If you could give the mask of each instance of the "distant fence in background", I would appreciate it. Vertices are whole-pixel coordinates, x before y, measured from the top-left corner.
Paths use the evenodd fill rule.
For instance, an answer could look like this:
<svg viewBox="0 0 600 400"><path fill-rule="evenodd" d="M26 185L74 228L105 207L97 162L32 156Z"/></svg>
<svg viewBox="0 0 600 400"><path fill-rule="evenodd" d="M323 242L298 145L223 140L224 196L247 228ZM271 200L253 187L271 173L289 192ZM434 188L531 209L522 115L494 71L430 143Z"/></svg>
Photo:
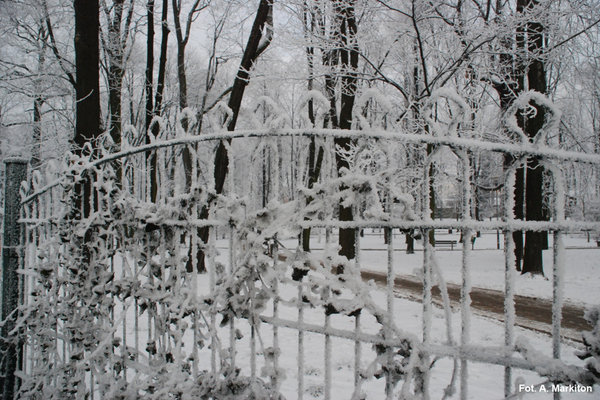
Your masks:
<svg viewBox="0 0 600 400"><path fill-rule="evenodd" d="M521 143L499 143L473 139L451 131L436 135L411 134L365 127L361 130L289 129L284 124L245 131L188 136L183 132L171 139L154 138L149 145L124 144L121 153L102 153L99 159L71 158L68 166L51 165L45 171L34 171L29 182L23 183L23 161L8 161L3 266L2 385L4 398L62 399L215 398L278 398L281 392L337 398L346 390L352 399L363 398L365 391L381 398L428 396L437 359L451 359L446 396L458 388L461 398L468 398L470 362L504 367L504 397L515 396L514 369L534 371L549 382L592 384L599 378L587 369L561 362L562 273L564 266L563 233L575 230L600 230L600 223L565 220L565 171L558 165L600 165L600 155L560 151L547 145L545 136L532 144L520 136ZM542 357L515 337L513 230L545 230L553 233L553 357ZM524 221L514 219L512 190L505 191L504 216L502 220L478 221L471 216L472 176L470 153L510 154L515 161L504 170L504 187L514 188L515 170L529 157L536 157L553 176L552 221ZM492 347L471 343L470 272L472 234L483 229L502 229L505 240L505 341ZM426 239L430 230L441 228L462 231L461 336L455 340L448 320L443 337L434 332L432 289L437 271L434 249ZM403 310L394 309L394 238L391 229L420 229L423 234L423 287L420 335L403 330ZM458 220L432 220L428 215L432 164L445 156L459 162L455 184L462 198L462 214ZM385 300L377 298L382 291L361 279L360 228L382 228L388 231ZM296 148L306 154L312 139L325 148L323 180L310 189L299 184L306 168L305 159L292 171ZM281 247L281 238L298 236L306 227L326 230L324 251L313 254ZM333 138L355 137L354 168L339 178L334 173ZM221 141L227 145L229 173L223 194L213 192L214 147ZM339 257L333 238L340 227L356 229L357 257L353 261ZM307 357L313 357L317 344L322 358L322 383L316 387L305 384ZM353 382L336 382L338 359L349 355L334 353L334 348L353 349L348 369ZM86 178L93 182L89 218L78 208L78 187ZM355 221L338 221L336 207L341 198L355 207ZM413 182L403 180L408 160L399 151L416 153L419 164L411 164ZM189 154L191 173L186 177L182 153ZM416 197L407 196L409 183L420 189ZM22 195L20 206L14 195L16 181ZM201 264L207 268L203 274L194 272ZM21 209L20 220L9 216ZM152 181L158 190L153 202ZM435 149L427 155L426 145Z"/></svg>

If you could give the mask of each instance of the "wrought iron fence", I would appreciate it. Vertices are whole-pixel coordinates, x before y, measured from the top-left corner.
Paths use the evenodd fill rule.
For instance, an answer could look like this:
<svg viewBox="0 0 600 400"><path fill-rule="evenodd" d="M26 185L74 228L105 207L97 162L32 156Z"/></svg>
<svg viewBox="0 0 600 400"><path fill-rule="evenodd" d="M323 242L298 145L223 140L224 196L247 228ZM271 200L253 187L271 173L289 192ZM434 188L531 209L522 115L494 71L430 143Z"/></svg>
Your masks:
<svg viewBox="0 0 600 400"><path fill-rule="evenodd" d="M3 379L4 391L15 387L20 398L124 398L279 398L283 394L291 397L358 398L429 397L440 384L431 385L432 376L447 381L439 396L446 398L458 389L461 398L469 398L469 366L484 364L504 368L504 397L516 395L514 370L529 370L550 382L593 384L599 379L590 369L561 362L561 321L565 231L600 230L600 223L565 220L565 164L599 165L600 156L559 150L547 144L552 122L533 144L517 132L517 143L487 142L457 131L457 124L429 123L438 130L434 135L412 134L363 126L361 130L289 129L281 119L270 118L268 128L190 136L179 127L180 135L169 139L154 138L148 145L131 145L126 140L120 153L105 153L96 158L71 158L65 168L55 165L43 172L33 171L31 182L21 185L23 237L18 275L21 307L3 314L5 347L15 350L16 382ZM552 358L536 354L515 335L514 261L512 231L541 230L553 232ZM472 170L469 156L478 152L511 156L513 161L504 171L504 188L514 188L515 171L527 158L536 157L552 175L552 217L550 221L515 220L513 190L505 190L504 218L479 222L472 217ZM505 233L504 341L491 346L472 342L471 279L471 238L476 231L497 228ZM394 229L422 231L422 294L418 333L405 328L410 315L396 299ZM454 338L449 299L428 232L442 228L462 231L462 273L459 338ZM455 221L430 218L430 184L438 179L430 165L450 156L456 166L454 181L462 199L461 218ZM388 231L383 288L362 279L360 266L369 253L361 250L360 230L380 227ZM311 188L300 186L307 169L306 160L295 163L293 158L306 153L312 141L325 150L322 180ZM351 169L338 177L335 171L333 138L346 136L356 140ZM229 171L224 193L214 192L213 150L219 142L227 144ZM337 255L336 232L342 227L356 230L356 259L348 260ZM307 253L292 242L307 228L324 230L324 248ZM435 284L442 289L444 318L438 321L431 293ZM341 202L354 206L354 221L338 221L337 204ZM80 198L84 182L92 182L88 216ZM185 173L183 152L191 157L190 174Z"/></svg>

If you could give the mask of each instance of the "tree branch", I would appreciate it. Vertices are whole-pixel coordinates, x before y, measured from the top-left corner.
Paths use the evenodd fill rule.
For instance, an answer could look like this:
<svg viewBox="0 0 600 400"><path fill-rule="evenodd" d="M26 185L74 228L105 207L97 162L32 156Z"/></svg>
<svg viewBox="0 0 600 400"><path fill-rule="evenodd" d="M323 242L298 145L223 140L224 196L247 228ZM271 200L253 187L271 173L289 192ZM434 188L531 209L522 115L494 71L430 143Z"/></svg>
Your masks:
<svg viewBox="0 0 600 400"><path fill-rule="evenodd" d="M557 48L574 39L582 34L586 32L595 26L600 23L600 18L588 26L583 29L572 35L555 45L551 47L548 51L551 51Z"/></svg>
<svg viewBox="0 0 600 400"><path fill-rule="evenodd" d="M65 67L64 63L72 64L69 61L64 59L61 55L58 49L56 40L53 31L52 25L49 14L46 1L44 0L42 4L46 26L50 40L49 44L51 49L57 60L61 68L66 75L68 80L75 89L76 81L74 75Z"/></svg>

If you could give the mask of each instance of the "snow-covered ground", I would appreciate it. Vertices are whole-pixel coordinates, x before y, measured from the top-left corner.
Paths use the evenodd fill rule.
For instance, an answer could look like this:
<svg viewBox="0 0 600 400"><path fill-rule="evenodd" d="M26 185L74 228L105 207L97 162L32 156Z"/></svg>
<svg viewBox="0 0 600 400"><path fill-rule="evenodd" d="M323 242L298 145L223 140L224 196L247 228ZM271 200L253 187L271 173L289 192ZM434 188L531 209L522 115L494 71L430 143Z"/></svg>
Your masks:
<svg viewBox="0 0 600 400"><path fill-rule="evenodd" d="M585 233L567 234L564 240L566 248L564 279L565 299L571 303L584 304L600 304L600 250L593 236L588 243ZM495 231L482 232L481 237L477 238L472 253L471 274L472 286L500 290L504 290L504 255L503 251L504 241L503 235L499 234L500 250L497 249L498 237ZM514 293L527 296L552 299L552 268L553 262L552 235L549 235L549 250L543 251L545 276L518 275ZM459 233L450 234L446 231L438 230L435 237L439 240L454 240L458 243L452 251L449 246L436 249L436 259L446 282L461 284L462 246L459 241ZM387 271L387 246L383 241L383 233L369 230L361 240L361 268L381 272ZM394 236L394 270L397 275L407 275L418 276L422 270L423 256L421 242L415 241L415 254L406 254L405 236L397 232ZM324 235L314 235L311 247L316 249L321 248L324 242ZM283 243L293 248L297 243L293 240L288 240ZM337 244L337 236L331 240Z"/></svg>
<svg viewBox="0 0 600 400"><path fill-rule="evenodd" d="M325 340L324 335L306 332L304 336L304 399L324 399L325 381ZM353 393L355 345L353 341L336 338L332 340L332 384L331 389L332 399L350 399ZM504 370L502 366L470 362L468 366L468 399L504 399L503 389ZM287 378L282 382L281 391L287 400L298 398L298 331L279 327L279 341L281 350L280 367L285 370ZM488 347L497 347L504 345L504 327L502 323L488 318L472 316L470 344ZM394 304L396 325L404 332L420 337L422 322L422 304L404 299L396 298ZM432 399L442 399L445 390L451 382L454 365L453 359L442 358L436 361L431 373L430 392ZM516 327L516 338L525 338L541 355L552 357L551 338L546 335ZM238 355L236 362L248 374L250 361L249 345L250 331L248 323L240 322L235 326L244 336L236 345ZM446 323L443 309L433 308L432 342L442 344L446 342ZM370 379L362 386L367 399L385 399L385 379ZM531 371L513 370L513 381L519 381L529 385L536 385L546 381ZM562 360L570 364L584 365L575 355L576 347L572 344L564 344L562 348ZM350 331L354 328L354 318L332 315L331 326ZM322 310L306 309L304 321L324 326L324 314ZM376 355L370 345L363 343L361 368L365 369ZM562 399L599 399L600 387L596 386L592 394L564 394ZM456 341L460 336L460 318L458 310L452 314L452 335ZM295 320L299 317L296 308L280 307L280 318ZM386 303L384 290L374 290L370 295L382 309ZM263 324L260 334L267 347L271 340L272 328ZM553 396L548 393L538 392L525 394L524 399L549 399ZM379 326L373 318L362 319L362 329L368 332L370 328ZM288 293L282 288L282 297L295 297L295 289ZM450 398L459 398L459 378L455 383L456 392ZM262 365L262 358L258 357L258 372ZM203 367L208 369L209 365L205 357L206 363ZM224 329L223 338L227 335Z"/></svg>
<svg viewBox="0 0 600 400"><path fill-rule="evenodd" d="M326 371L331 371L331 400L350 399L354 390L355 340L330 337L330 358L325 345L327 339L324 334L304 331L303 336L303 368L301 379L304 383L302 393L304 399L324 399L328 379ZM600 283L600 270L595 261L600 253L594 242L587 243L584 236L573 236L566 239L568 247L565 290L567 299L581 303L598 304L596 293ZM477 241L473 255L472 276L473 286L487 287L501 289L503 284L503 252L496 249L496 237L492 232L485 233ZM467 362L468 399L504 399L504 367L487 363ZM278 333L280 354L278 367L286 373L279 389L286 399L298 399L299 334L297 329L280 327ZM148 341L156 339L156 326L148 322L148 312L140 314L136 332L135 309L129 301L126 309L116 308L115 322L124 319L125 329L119 328L115 335L126 337L127 346L136 346L142 353ZM454 389L447 399L460 399L460 363L451 358L436 358L431 370L429 395L431 399L442 399L449 386ZM420 342L422 338L423 304L402 298L393 298L394 323L404 337L411 337ZM494 319L471 315L469 345L499 351L504 345L504 324ZM382 236L368 233L361 241L361 265L367 269L385 271L387 255ZM251 369L251 329L246 319L235 320L235 329L239 331L239 339L235 340L236 366L241 368L241 375L249 377ZM398 275L418 274L423 254L418 245L415 254L407 255L404 250L404 237L398 234L395 238L394 266ZM552 339L547 335L515 326L515 340L528 342L536 356L552 358ZM278 318L295 323L299 317L298 307L292 302L298 296L297 287L283 282L278 288L282 300L279 304ZM459 246L453 250L445 249L437 252L438 262L447 281L459 283L461 251ZM273 326L261 323L255 343L256 353L256 374L260 377L265 363L263 350L273 346ZM448 345L447 317L443 309L432 307L431 343L435 345ZM551 297L551 281L519 277L517 293ZM385 399L385 378L370 377L361 387L367 399ZM547 381L532 371L513 369L512 380L513 384L538 385ZM303 322L321 327L326 325L324 308L305 305ZM330 316L329 326L353 334L355 327L355 318L335 314ZM574 355L580 345L568 342L561 346L561 358L564 363L580 366L585 364ZM368 311L361 313L360 332L375 335L382 326ZM211 339L206 337L206 346L198 347L198 366L200 371L211 369ZM450 335L455 346L461 339L461 310L450 311ZM371 344L361 343L360 371L367 371L377 355ZM195 344L190 325L182 331L183 359L190 357ZM372 284L368 294L378 308L386 309L386 291ZM564 393L562 398L569 400L588 400L600 398L600 386L594 386L594 393ZM196 276L198 295L210 297L209 274L200 274ZM533 393L517 393L516 398L539 400L552 399L552 393L537 392ZM220 348L227 349L230 344L230 326L219 327ZM219 261L227 263L228 253L227 240L218 240ZM549 274L551 268L551 252L547 251L545 268ZM267 317L273 316L271 301L261 315ZM292 238L283 241L286 247L293 248L297 245ZM323 243L315 235L312 246L317 250ZM118 259L114 270L125 271ZM395 388L395 399L402 385L401 381ZM458 239L458 235L449 235L443 239ZM217 325L222 317L217 316Z"/></svg>
<svg viewBox="0 0 600 400"><path fill-rule="evenodd" d="M597 291L600 286L600 267L597 261L600 251L594 240L588 242L584 235L569 235L565 240L567 247L565 279L565 297L570 301L589 305L599 303ZM496 249L496 233L485 232L477 239L472 256L472 286L503 290L504 281L504 258L502 250ZM304 399L323 399L325 387L325 340L323 335L306 332L304 336ZM332 399L347 399L352 396L354 377L354 342L342 339L332 339ZM503 399L504 367L470 362L468 366L468 399ZM282 355L279 365L286 371L287 379L283 381L281 389L287 399L297 398L298 332L291 329L279 328L279 338ZM495 347L504 345L504 325L499 321L472 315L470 345ZM394 302L394 316L396 325L404 332L421 338L423 305L406 299L396 298ZM361 268L385 272L387 266L387 254L382 235L369 231L361 240ZM406 255L403 235L397 234L394 239L394 264L396 275L417 275L422 267L422 249L418 243L415 254ZM446 357L435 361L431 376L431 399L442 398L452 379L454 361ZM460 283L461 249L459 244L452 250L446 248L436 252L438 263L447 282ZM516 292L524 295L547 298L552 296L552 279L518 276ZM551 338L546 335L516 327L517 340L525 339L541 356L552 357ZM447 339L446 320L443 309L433 308L433 343L445 344ZM248 371L249 359L249 327L242 321L238 326L244 336L238 344L238 363ZM385 379L371 379L362 386L368 399L385 399ZM513 380L534 386L546 380L531 371L513 370ZM562 345L562 360L570 364L584 365L575 355L578 344L566 343ZM354 318L333 315L330 325L350 331L354 328ZM306 309L304 320L323 326L324 322L323 310ZM600 387L596 386L592 394L564 393L562 399L600 399ZM369 344L362 344L361 368L366 368L376 355ZM460 316L458 310L452 313L452 336L456 342L460 336ZM284 307L280 308L280 318L296 321L299 311L294 307ZM386 301L384 289L373 289L370 295L381 308L385 308ZM550 249L543 254L546 274L551 277L552 265L552 253ZM525 399L551 399L551 393L521 393ZM314 235L311 247L318 251L324 243L324 236ZM260 334L268 344L273 329L264 324ZM370 326L381 326L367 317L362 320L362 329L368 331ZM440 231L437 239L459 239L459 235ZM282 296L292 298L296 295L295 288L282 289ZM296 240L288 239L283 242L286 247L295 248ZM449 398L459 398L459 379L456 380L455 393ZM218 244L224 250L225 241Z"/></svg>

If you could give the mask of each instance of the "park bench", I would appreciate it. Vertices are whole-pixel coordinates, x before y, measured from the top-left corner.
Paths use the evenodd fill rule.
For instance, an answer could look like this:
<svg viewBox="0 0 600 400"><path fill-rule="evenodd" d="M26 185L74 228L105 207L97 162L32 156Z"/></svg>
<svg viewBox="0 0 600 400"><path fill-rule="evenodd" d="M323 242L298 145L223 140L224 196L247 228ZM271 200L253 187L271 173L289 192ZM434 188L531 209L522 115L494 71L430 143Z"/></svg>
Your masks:
<svg viewBox="0 0 600 400"><path fill-rule="evenodd" d="M441 246L451 247L452 251L454 247L457 243L457 240L437 240L436 238L434 247L443 247ZM474 244L476 239L476 235L471 238L472 249L474 249Z"/></svg>
<svg viewBox="0 0 600 400"><path fill-rule="evenodd" d="M434 246L437 247L443 247L441 246L451 247L451 249L452 251L454 247L457 243L457 241L455 240L437 240L436 238Z"/></svg>

